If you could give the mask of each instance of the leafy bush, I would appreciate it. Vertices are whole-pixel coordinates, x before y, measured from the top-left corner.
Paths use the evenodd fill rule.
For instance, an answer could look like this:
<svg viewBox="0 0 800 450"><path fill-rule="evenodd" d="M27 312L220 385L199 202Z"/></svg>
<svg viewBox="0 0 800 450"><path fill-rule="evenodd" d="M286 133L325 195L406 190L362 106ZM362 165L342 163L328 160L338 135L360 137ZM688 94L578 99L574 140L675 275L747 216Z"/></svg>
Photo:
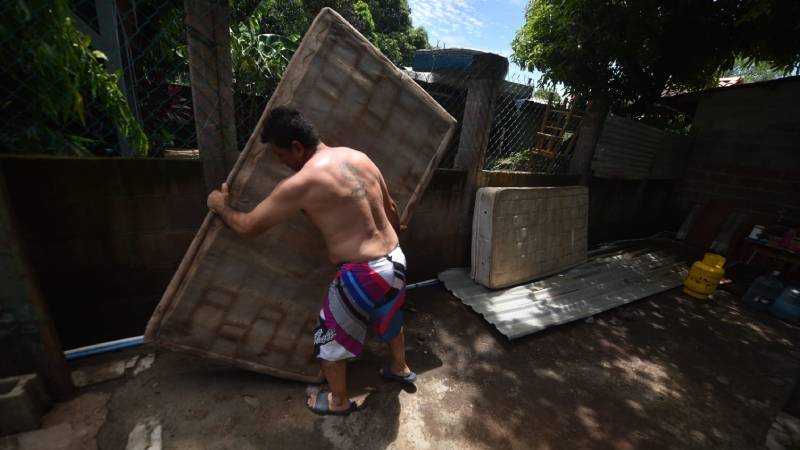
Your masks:
<svg viewBox="0 0 800 450"><path fill-rule="evenodd" d="M261 2L252 14L237 24L233 24L231 30L231 51L234 85L237 92L259 95L271 93L276 86L288 63L298 46L299 35L295 34L287 36L263 32L262 28L270 11L271 2Z"/></svg>
<svg viewBox="0 0 800 450"><path fill-rule="evenodd" d="M41 153L79 155L103 154L116 143L106 141L108 135L115 136L114 130L139 154L146 154L148 147L147 138L133 116L117 83L120 74L109 74L102 65L106 58L101 52L91 49L89 38L76 29L69 15L66 0L8 0L0 8L0 57L4 63L0 74L0 86L3 110L7 111L0 127L0 153Z"/></svg>

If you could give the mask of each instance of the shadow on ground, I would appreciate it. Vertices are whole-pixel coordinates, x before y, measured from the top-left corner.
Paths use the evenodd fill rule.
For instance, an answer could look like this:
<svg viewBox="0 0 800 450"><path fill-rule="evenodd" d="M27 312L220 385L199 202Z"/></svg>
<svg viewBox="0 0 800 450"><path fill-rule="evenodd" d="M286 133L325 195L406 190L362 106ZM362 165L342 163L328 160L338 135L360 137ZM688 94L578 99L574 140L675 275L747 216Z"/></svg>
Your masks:
<svg viewBox="0 0 800 450"><path fill-rule="evenodd" d="M363 358L348 365L353 395L368 395L363 410L345 418L321 417L309 413L304 406L305 385L212 364L196 358L173 353L159 353L154 367L137 375L93 386L85 390L110 392L107 419L98 436L99 448L125 448L129 432L144 419L155 416L162 425L164 449L332 448L471 449L661 449L748 449L762 447L767 430L789 395L800 370L800 354L795 352L800 330L764 315L743 310L734 296L721 291L713 301L697 302L674 290L597 316L592 323L576 322L511 342L440 287L410 291L406 321L410 365L421 374L416 392L408 392L377 376L387 350L374 341ZM118 354L80 361L85 364L126 356Z"/></svg>
<svg viewBox="0 0 800 450"><path fill-rule="evenodd" d="M431 314L448 319L441 323L439 337L454 354L442 357L456 391L461 393L458 410L472 409L472 415L463 422L463 431L470 437L465 440L492 448L612 448L749 449L762 447L767 430L790 394L800 366L792 343L798 339L798 329L763 315L743 311L734 296L720 291L713 301L697 302L676 290L596 316L592 323L578 322L511 342L487 326L477 330L471 326L480 319L476 314L472 320L454 319L449 310L459 308L456 299L440 299Z"/></svg>

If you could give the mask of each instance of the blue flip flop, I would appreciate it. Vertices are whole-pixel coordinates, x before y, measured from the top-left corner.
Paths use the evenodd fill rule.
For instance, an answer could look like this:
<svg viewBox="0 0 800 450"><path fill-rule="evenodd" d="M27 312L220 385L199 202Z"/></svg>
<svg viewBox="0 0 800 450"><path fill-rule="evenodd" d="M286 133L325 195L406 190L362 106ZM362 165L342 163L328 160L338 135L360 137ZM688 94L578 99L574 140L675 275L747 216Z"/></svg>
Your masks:
<svg viewBox="0 0 800 450"><path fill-rule="evenodd" d="M415 372L411 371L408 375L404 376L398 375L393 373L389 365L386 365L380 372L381 376L387 379L398 382L408 384L413 384L417 381L417 376Z"/></svg>
<svg viewBox="0 0 800 450"><path fill-rule="evenodd" d="M327 395L329 392L327 388L324 387L317 391L316 401L313 407L309 406L306 400L306 407L312 412L319 415L347 416L358 409L357 403L351 400L347 409L340 411L331 411ZM307 400L310 398L310 394L305 399Z"/></svg>

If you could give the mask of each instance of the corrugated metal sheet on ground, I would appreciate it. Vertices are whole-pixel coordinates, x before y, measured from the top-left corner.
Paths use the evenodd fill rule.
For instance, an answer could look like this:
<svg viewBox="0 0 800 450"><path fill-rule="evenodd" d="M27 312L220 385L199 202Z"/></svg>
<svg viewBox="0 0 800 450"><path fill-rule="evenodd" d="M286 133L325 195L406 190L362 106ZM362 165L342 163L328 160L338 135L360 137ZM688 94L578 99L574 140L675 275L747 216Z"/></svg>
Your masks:
<svg viewBox="0 0 800 450"><path fill-rule="evenodd" d="M598 258L557 275L536 282L501 290L491 290L473 281L466 268L450 269L439 274L439 278L451 292L465 304L481 315L509 339L515 339L557 325L588 317L618 306L680 286L686 274L687 264L664 252L648 251L642 253L626 253Z"/></svg>
<svg viewBox="0 0 800 450"><path fill-rule="evenodd" d="M312 334L328 284L335 273L335 266L329 262L320 232L300 214L255 239L238 238L218 217L209 213L151 319L145 339L167 348L181 350L260 372L305 381L319 381L321 377L313 353ZM266 109L288 104L296 107L317 125L322 140L331 146L349 146L364 152L379 166L405 223L414 204L419 200L453 132L456 121L410 78L406 76L339 15L326 7L316 18L293 57ZM251 211L284 178L291 174L259 139L263 115L228 179L234 208Z"/></svg>
<svg viewBox="0 0 800 450"><path fill-rule="evenodd" d="M592 162L593 175L597 177L640 180L647 179L673 179L681 177L684 169L690 142L688 137L665 131L625 118L609 114L604 124Z"/></svg>

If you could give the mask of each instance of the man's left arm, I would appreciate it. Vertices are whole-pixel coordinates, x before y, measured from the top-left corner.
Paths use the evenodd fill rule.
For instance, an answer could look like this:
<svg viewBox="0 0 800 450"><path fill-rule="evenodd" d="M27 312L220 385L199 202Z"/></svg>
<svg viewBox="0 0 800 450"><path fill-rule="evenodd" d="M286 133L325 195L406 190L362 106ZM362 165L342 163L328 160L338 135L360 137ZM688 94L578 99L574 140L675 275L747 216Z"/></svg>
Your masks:
<svg viewBox="0 0 800 450"><path fill-rule="evenodd" d="M250 212L237 211L228 204L228 187L226 183L222 185L221 191L216 190L209 194L207 203L210 210L218 214L231 229L238 234L245 237L252 237L262 234L274 226L287 220L294 214L300 211L305 193L305 186L298 180L290 178L278 184L269 196L262 201Z"/></svg>
<svg viewBox="0 0 800 450"><path fill-rule="evenodd" d="M392 198L382 174L379 174L377 178L380 186L383 199L383 205L385 214L391 225L395 230L396 233L400 233L401 229L396 202Z"/></svg>

